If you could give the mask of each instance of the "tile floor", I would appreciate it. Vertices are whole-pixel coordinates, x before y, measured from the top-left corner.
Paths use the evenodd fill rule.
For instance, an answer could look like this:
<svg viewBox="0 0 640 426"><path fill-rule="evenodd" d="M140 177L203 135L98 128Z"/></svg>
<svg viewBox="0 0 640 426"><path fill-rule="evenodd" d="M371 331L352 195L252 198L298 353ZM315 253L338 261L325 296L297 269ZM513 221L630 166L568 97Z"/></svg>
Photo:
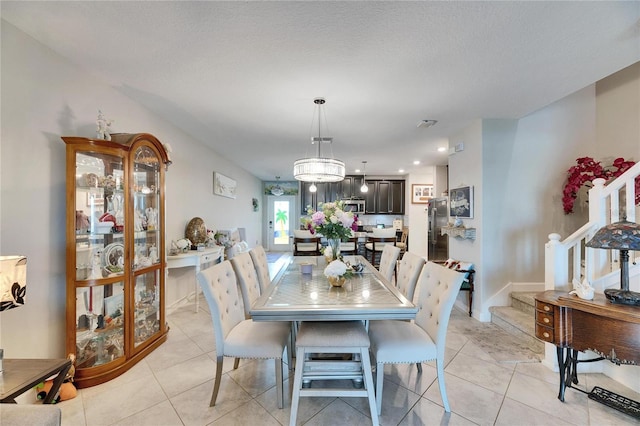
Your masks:
<svg viewBox="0 0 640 426"><path fill-rule="evenodd" d="M225 360L225 370L217 405L209 408L215 368L214 337L206 304L195 314L193 303L186 303L167 316L171 328L167 342L123 375L102 385L80 390L77 398L59 404L63 414L63 426L86 425L287 425L289 418L290 396L286 396L284 409L277 409L273 361L242 361L238 370L232 370L233 360ZM565 404L556 399L558 376L518 348L510 358L503 351L500 362L485 349L496 345L482 345L477 336L493 325L480 323L454 308L448 332L446 358L446 382L452 413L446 414L442 406L433 362L425 364L421 376L413 365L387 366L385 370L384 399L380 425L617 425L640 424L632 418L588 399L584 394L568 388ZM300 404L298 423L308 425L371 425L365 398L303 398ZM639 395L598 373L579 376L581 388L597 385L639 401ZM509 337L501 337L499 346L510 347ZM34 396L29 393L19 403Z"/></svg>

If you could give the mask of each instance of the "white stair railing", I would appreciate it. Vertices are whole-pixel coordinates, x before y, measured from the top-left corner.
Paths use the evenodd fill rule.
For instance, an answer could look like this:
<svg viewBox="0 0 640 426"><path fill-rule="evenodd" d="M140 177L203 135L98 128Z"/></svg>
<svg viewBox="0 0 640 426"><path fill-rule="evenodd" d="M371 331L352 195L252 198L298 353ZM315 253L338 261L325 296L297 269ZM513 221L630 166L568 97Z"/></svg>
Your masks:
<svg viewBox="0 0 640 426"><path fill-rule="evenodd" d="M595 179L593 188L589 191L589 221L562 242L559 234L553 233L549 235L549 241L545 246L545 290L570 290L574 279L581 281L586 277L590 283L599 292L615 284L619 285L617 278L619 266L618 258L620 253L616 250L607 250L586 248L585 245L602 226L619 221L625 216L628 221L635 222L640 209L635 205L636 194L635 185L635 178L640 175L640 161L605 187L605 179ZM640 273L640 265L630 266L630 273ZM630 252L630 260L635 259L636 252Z"/></svg>

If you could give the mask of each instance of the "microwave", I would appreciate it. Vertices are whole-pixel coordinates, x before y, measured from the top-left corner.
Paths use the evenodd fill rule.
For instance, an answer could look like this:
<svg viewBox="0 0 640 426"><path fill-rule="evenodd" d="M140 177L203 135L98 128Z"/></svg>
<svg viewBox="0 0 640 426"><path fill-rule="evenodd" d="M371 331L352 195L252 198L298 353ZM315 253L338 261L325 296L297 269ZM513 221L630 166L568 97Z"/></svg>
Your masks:
<svg viewBox="0 0 640 426"><path fill-rule="evenodd" d="M361 213L359 214L365 213L365 200L363 199L346 199L348 200L343 200L344 206L345 211L347 211L355 213Z"/></svg>

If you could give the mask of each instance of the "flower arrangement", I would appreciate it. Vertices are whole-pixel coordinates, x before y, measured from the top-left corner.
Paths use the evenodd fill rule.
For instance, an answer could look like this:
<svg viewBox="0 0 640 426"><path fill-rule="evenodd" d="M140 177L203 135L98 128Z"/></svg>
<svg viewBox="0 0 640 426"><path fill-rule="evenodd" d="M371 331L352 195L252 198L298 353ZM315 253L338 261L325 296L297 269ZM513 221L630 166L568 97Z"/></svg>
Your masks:
<svg viewBox="0 0 640 426"><path fill-rule="evenodd" d="M321 207L316 211L309 207L307 211L308 216L301 219L304 228L309 230L313 234L318 233L329 239L334 239L345 240L350 237L352 230L357 231L357 217L351 212L344 211L344 201L334 201L336 202L322 203L318 206Z"/></svg>
<svg viewBox="0 0 640 426"><path fill-rule="evenodd" d="M351 232L357 230L357 217L351 212L344 211L344 201L334 201L336 202L321 203L318 210L316 211L309 207L307 211L308 216L302 218L301 222L304 228L309 230L313 234L317 233L322 235L328 240L328 245L323 253L327 258L336 259L339 257L339 241L345 241L351 236Z"/></svg>
<svg viewBox="0 0 640 426"><path fill-rule="evenodd" d="M621 175L636 163L633 161L628 161L621 158L616 158L610 166L602 166L601 162L597 161L590 157L581 157L576 160L577 165L570 167L567 172L568 176L563 191L563 196L562 201L565 214L572 214L578 192L582 186L592 187L593 179L604 178L607 182L616 178ZM640 177L635 179L636 204L640 204Z"/></svg>
<svg viewBox="0 0 640 426"><path fill-rule="evenodd" d="M328 264L324 271L324 274L328 279L332 286L339 286L343 285L346 279L351 277L353 272L345 263L338 259L333 261Z"/></svg>

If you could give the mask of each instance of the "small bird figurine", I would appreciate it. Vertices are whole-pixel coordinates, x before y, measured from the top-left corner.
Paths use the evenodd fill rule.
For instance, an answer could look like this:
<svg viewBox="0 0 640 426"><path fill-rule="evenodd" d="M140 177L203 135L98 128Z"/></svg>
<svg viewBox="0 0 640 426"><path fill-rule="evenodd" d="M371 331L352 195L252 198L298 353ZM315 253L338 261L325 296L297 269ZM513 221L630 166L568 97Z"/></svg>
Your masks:
<svg viewBox="0 0 640 426"><path fill-rule="evenodd" d="M573 278L573 288L575 289L568 294L575 294L579 297L586 300L592 300L594 297L594 292L595 290L590 284L586 278L581 282L577 279Z"/></svg>

